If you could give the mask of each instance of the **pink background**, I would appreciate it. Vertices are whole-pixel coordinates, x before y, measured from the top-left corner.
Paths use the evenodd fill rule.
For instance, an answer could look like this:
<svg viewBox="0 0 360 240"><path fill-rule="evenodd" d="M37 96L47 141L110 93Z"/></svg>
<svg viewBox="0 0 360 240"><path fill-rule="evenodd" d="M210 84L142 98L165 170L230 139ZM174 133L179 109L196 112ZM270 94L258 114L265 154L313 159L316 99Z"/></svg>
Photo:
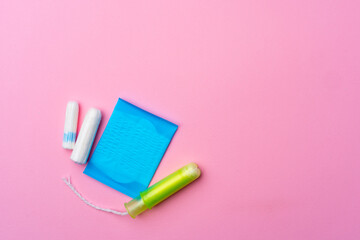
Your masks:
<svg viewBox="0 0 360 240"><path fill-rule="evenodd" d="M0 0L0 7L0 161L0 239L155 239L250 239L279 240L360 239L360 109L360 1L335 0L213 1L186 0L182 1L140 1L98 0L32 1ZM153 183L189 162L196 161L204 172L198 181L165 202L135 219L100 212L85 205L61 182L61 177L71 176L74 184L87 198L102 206L123 210L123 203L131 199L81 173L85 166L74 164L69 158L70 152L61 148L66 102L73 99L80 102L80 124L89 107L99 107L104 115L96 143L103 132L118 96L178 124L179 128L154 177Z"/></svg>

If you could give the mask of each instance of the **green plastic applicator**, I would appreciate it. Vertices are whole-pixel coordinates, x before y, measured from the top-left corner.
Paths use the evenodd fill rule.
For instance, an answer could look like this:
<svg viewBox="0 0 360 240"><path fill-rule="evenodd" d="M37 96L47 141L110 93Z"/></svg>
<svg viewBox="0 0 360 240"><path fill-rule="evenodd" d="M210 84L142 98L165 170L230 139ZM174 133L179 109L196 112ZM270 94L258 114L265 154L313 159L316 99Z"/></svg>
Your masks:
<svg viewBox="0 0 360 240"><path fill-rule="evenodd" d="M189 184L195 180L199 177L201 173L199 167L194 163L190 163L182 168L156 183L140 193L140 195L133 199L129 202L124 204L127 212L122 212L111 209L105 208L100 207L95 205L83 197L75 188L71 183L69 178L63 178L63 180L68 187L85 203L90 206L98 210L104 211L118 215L130 215L133 219L138 215L146 210L151 208L164 200Z"/></svg>
<svg viewBox="0 0 360 240"><path fill-rule="evenodd" d="M199 177L201 173L199 167L194 163L190 163L182 168L156 183L144 191L140 193L140 195L129 202L124 204L127 211L130 216L134 218L138 215L146 210L151 208L164 200L186 186L195 180Z"/></svg>

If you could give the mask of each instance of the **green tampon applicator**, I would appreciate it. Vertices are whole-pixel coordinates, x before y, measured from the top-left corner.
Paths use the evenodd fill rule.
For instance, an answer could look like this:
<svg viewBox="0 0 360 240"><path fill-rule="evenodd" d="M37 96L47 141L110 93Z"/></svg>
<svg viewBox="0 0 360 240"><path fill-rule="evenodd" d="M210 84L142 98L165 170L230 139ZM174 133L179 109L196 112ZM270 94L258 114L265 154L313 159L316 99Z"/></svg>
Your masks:
<svg viewBox="0 0 360 240"><path fill-rule="evenodd" d="M140 193L140 195L129 202L124 204L127 212L122 212L111 209L103 208L95 205L84 198L75 188L71 183L69 178L63 178L63 180L68 187L85 203L90 206L98 210L104 211L118 215L129 215L133 218L145 211L145 210L150 209L175 193L189 184L195 180L199 177L201 173L199 167L194 163L190 163L161 180Z"/></svg>
<svg viewBox="0 0 360 240"><path fill-rule="evenodd" d="M133 218L145 211L145 210L150 209L167 198L186 186L195 180L199 177L201 173L199 167L194 163L190 163L182 168L156 183L144 191L140 193L140 195L129 202L124 204L127 211L129 215Z"/></svg>

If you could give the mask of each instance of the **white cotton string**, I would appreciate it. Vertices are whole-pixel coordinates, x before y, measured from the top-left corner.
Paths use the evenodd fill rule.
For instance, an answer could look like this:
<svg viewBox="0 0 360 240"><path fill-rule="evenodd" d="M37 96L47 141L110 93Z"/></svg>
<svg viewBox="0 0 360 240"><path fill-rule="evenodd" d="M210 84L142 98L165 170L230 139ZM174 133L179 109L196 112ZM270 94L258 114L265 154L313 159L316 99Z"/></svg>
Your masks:
<svg viewBox="0 0 360 240"><path fill-rule="evenodd" d="M62 179L69 188L85 203L90 206L98 210L99 210L111 213L118 215L126 215L129 213L125 212L120 212L115 210L103 208L97 206L91 203L82 196L81 195L75 188L71 183L70 181L70 177L66 178L62 178Z"/></svg>

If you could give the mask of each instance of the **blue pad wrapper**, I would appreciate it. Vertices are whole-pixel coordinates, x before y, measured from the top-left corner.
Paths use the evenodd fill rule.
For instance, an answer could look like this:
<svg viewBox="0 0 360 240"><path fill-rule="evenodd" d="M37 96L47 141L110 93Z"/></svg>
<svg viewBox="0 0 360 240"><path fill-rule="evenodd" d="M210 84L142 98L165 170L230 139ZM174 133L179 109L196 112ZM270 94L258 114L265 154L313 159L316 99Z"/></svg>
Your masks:
<svg viewBox="0 0 360 240"><path fill-rule="evenodd" d="M135 106L134 105L119 98L114 110L99 142L84 172L87 175L133 198L137 197L139 193L147 188L178 126L168 121Z"/></svg>

